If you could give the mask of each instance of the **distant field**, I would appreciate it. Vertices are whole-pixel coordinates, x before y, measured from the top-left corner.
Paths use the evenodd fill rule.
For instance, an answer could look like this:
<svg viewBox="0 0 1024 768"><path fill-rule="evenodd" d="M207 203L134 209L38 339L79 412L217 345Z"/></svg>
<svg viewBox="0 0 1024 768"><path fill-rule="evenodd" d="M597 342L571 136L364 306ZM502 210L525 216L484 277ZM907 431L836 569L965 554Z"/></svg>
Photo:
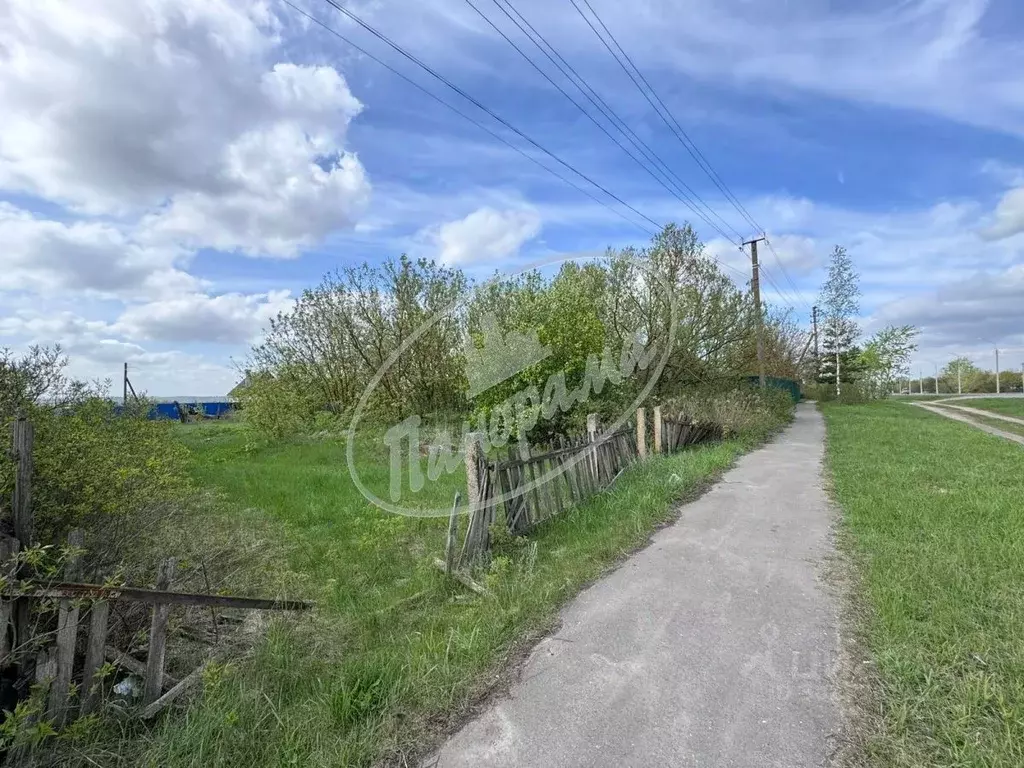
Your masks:
<svg viewBox="0 0 1024 768"><path fill-rule="evenodd" d="M493 595L482 599L447 581L430 561L443 551L445 520L405 518L381 512L360 496L347 475L344 441L332 438L250 446L244 424L199 424L182 427L182 439L194 450L196 480L223 493L227 509L274 518L285 533L289 561L281 565L294 573L297 594L318 600L317 616L274 628L253 659L232 666L210 684L200 702L156 731L134 764L177 767L204 765L244 768L259 766L367 766L384 761L401 766L452 718L461 717L473 696L491 683L504 658L526 636L547 626L559 606L623 555L645 541L653 527L672 516L672 501L705 483L753 443L734 440L647 462L626 472L611 490L541 527L527 540L500 542L487 583ZM386 448L372 437L363 437L366 458L361 468L383 492L388 465ZM450 505L455 490L464 488L464 475L458 472L424 488L423 504Z"/></svg>
<svg viewBox="0 0 1024 768"><path fill-rule="evenodd" d="M823 405L828 427L828 459L836 498L842 507L852 553L860 566L870 617L866 619L867 645L880 680L878 709L883 721L869 743L872 766L1024 766L1024 535L1022 455L1020 446L896 401L860 406Z"/></svg>

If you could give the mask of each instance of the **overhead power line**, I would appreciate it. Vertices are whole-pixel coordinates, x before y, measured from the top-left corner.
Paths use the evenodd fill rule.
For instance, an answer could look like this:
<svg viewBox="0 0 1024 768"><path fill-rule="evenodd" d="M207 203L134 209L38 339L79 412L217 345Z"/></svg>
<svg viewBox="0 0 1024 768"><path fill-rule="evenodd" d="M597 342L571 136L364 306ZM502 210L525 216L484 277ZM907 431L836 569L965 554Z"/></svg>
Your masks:
<svg viewBox="0 0 1024 768"><path fill-rule="evenodd" d="M580 7L576 0L570 0L576 10L615 59L665 123L698 165L740 213L756 230L760 229L735 195L728 188L711 166L692 140L636 65L620 44L588 0L581 0L596 20L616 50L611 47Z"/></svg>
<svg viewBox="0 0 1024 768"><path fill-rule="evenodd" d="M323 0L328 4L404 57L415 64L534 147L614 200L660 230L663 225L644 214L600 184L540 144L535 140L513 125L443 75L439 73L358 16L334 0Z"/></svg>
<svg viewBox="0 0 1024 768"><path fill-rule="evenodd" d="M647 216L545 148L424 63L358 17L332 0L324 1L440 81L536 148L657 228L651 230L633 220L607 203L544 164L496 132L468 115L356 43L326 23L307 12L289 0L281 1L305 18L339 39L408 83L423 93L503 143L556 177L649 235L654 237L663 226ZM713 261L743 277L742 272L712 256Z"/></svg>
<svg viewBox="0 0 1024 768"><path fill-rule="evenodd" d="M316 24L329 33L340 39L351 47L405 81L429 97L498 140L560 180L614 213L627 222L652 236L657 232L639 224L607 203L529 154L499 134L427 89L423 86L357 44L321 20L313 16L289 0L282 0L282 2L310 21Z"/></svg>
<svg viewBox="0 0 1024 768"><path fill-rule="evenodd" d="M629 55L622 47L614 35L588 0L579 0L585 5L606 35L608 40L600 33L575 0L569 0L576 10L659 116L665 124L694 160L737 211L756 231L764 233L765 229L757 222L713 167ZM801 301L799 291L793 283L781 259L769 241L769 248L786 281L795 292L797 301Z"/></svg>
<svg viewBox="0 0 1024 768"><path fill-rule="evenodd" d="M765 241L779 266L785 280L793 291L797 299L810 314L811 307L806 300L802 299L802 294L791 279L784 266L781 258L775 249L770 239L766 237Z"/></svg>
<svg viewBox="0 0 1024 768"><path fill-rule="evenodd" d="M466 0L467 4L524 59L631 159L672 195L682 202L696 215L727 239L732 239L697 206L703 203L693 190L675 176L667 166L663 168L658 165L660 158L627 127L593 89L508 1L492 0L498 8L548 59L635 148L646 160L649 165L635 155L592 114L569 94L528 54L471 0ZM698 202L694 203L682 188L691 194ZM522 23L510 14L509 9L521 19ZM705 205L711 215L717 214ZM737 237L743 239L737 231Z"/></svg>

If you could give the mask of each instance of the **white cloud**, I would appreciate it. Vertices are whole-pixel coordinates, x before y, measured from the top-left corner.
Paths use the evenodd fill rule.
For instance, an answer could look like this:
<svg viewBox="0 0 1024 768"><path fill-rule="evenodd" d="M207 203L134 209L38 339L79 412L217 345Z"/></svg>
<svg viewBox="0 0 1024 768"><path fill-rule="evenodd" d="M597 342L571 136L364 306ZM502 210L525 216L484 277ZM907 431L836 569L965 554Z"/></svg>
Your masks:
<svg viewBox="0 0 1024 768"><path fill-rule="evenodd" d="M5 346L11 346L16 352L31 344L51 345L59 342L69 358L68 374L77 378L89 380L119 380L124 362L129 363L129 374L137 391L156 396L224 396L239 378L239 373L231 366L213 362L204 356L179 350L153 350L117 337L120 331L115 325L87 319L68 311L45 313L24 309L12 316L0 317L0 338Z"/></svg>
<svg viewBox="0 0 1024 768"><path fill-rule="evenodd" d="M513 209L502 211L487 207L476 210L462 219L445 223L428 233L438 247L440 261L449 264L468 264L497 261L516 254L523 244L537 235L541 228L541 217L532 209Z"/></svg>
<svg viewBox="0 0 1024 768"><path fill-rule="evenodd" d="M1006 192L999 203L994 214L994 222L982 231L983 236L989 239L997 240L1009 237L1024 232L1024 185Z"/></svg>
<svg viewBox="0 0 1024 768"><path fill-rule="evenodd" d="M131 236L112 224L93 221L62 222L38 218L7 203L0 202L0 290L28 290L44 294L63 292L87 292L99 295L131 298L150 297L200 289L201 282L178 267L185 254L174 246L148 247L133 240Z"/></svg>
<svg viewBox="0 0 1024 768"><path fill-rule="evenodd" d="M129 339L180 342L198 341L228 343L250 343L275 315L290 308L292 301L289 291L274 291L266 294L246 294L233 293L211 296L203 294L191 294L129 307L116 322L115 328Z"/></svg>
<svg viewBox="0 0 1024 768"><path fill-rule="evenodd" d="M683 74L723 86L785 88L858 102L916 110L983 127L1024 135L1024 51L1013 28L987 24L986 14L995 3L990 0L905 0L901 2L841 3L804 0L770 3L747 0L687 0L671 4L658 0L636 0L632 2L594 5L621 45L645 73L662 72L668 80ZM493 57L481 55L482 49L502 41L459 0L439 0L410 6L406 12L389 16L389 31L434 63L444 56L455 70L489 67L488 74L517 77L520 70L510 66L502 70ZM540 0L524 0L516 7L534 23L542 23L544 36L557 43L561 53L592 83L600 76L612 93L626 95L634 88L612 62L603 46L570 4L554 4ZM691 115L690 89L672 89Z"/></svg>
<svg viewBox="0 0 1024 768"><path fill-rule="evenodd" d="M274 62L278 44L276 19L263 2L239 3L222 0L83 0L70 6L57 0L8 0L0 18L0 187L27 192L91 214L148 215L146 228L152 241L288 256L333 230L351 225L369 195L369 184L359 160L345 149L346 127L362 107L335 69Z"/></svg>

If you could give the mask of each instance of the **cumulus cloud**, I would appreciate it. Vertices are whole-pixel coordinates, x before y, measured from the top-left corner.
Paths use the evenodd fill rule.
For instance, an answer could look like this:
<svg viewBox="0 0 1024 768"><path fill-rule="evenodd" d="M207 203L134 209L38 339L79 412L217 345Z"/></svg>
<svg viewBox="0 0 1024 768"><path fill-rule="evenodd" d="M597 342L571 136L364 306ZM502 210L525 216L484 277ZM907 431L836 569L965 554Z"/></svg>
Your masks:
<svg viewBox="0 0 1024 768"><path fill-rule="evenodd" d="M1003 239L1017 234L1024 233L1024 186L1020 186L1005 193L996 208L993 223L981 231L984 237L991 240Z"/></svg>
<svg viewBox="0 0 1024 768"><path fill-rule="evenodd" d="M147 215L146 229L152 241L287 256L338 228L352 225L369 195L369 183L358 159L345 148L347 125L363 108L336 69L275 62L277 21L263 2L237 3L226 0L85 0L72 4L31 0L9 0L0 18L0 187L28 192L90 214Z"/></svg>
<svg viewBox="0 0 1024 768"><path fill-rule="evenodd" d="M990 367L995 363L985 356L992 355L992 347L997 346L1004 351L1024 352L1024 265L1016 265L1004 270L979 272L969 278L943 283L933 290L887 302L879 307L870 317L870 327L874 328L889 324L911 324L921 329L919 359L930 362L940 362L949 357L962 354L985 357L985 364Z"/></svg>
<svg viewBox="0 0 1024 768"><path fill-rule="evenodd" d="M93 380L115 380L120 376L123 364L128 362L130 375L137 392L146 392L154 396L224 396L239 378L239 374L232 366L212 362L202 355L174 349L151 349L119 337L120 331L115 324L88 319L69 311L45 313L29 310L22 310L10 316L0 317L0 336L6 345L20 351L30 344L52 345L59 342L69 358L69 374L80 379Z"/></svg>
<svg viewBox="0 0 1024 768"><path fill-rule="evenodd" d="M196 293L129 307L116 322L115 327L129 339L179 342L200 341L226 343L243 343L252 341L271 318L281 311L285 311L293 304L288 291L274 291L266 294L245 294L233 293L211 296Z"/></svg>
<svg viewBox="0 0 1024 768"><path fill-rule="evenodd" d="M67 223L39 218L7 203L0 202L0 290L27 290L48 294L64 291L90 292L101 296L131 298L150 297L201 289L201 282L178 267L184 253L172 246L143 246L115 225L93 221L78 221Z"/></svg>
<svg viewBox="0 0 1024 768"><path fill-rule="evenodd" d="M461 219L444 223L428 234L438 247L440 261L450 264L464 264L495 261L516 254L523 244L536 236L541 231L541 221L539 215L531 209L512 209L501 211L485 206Z"/></svg>

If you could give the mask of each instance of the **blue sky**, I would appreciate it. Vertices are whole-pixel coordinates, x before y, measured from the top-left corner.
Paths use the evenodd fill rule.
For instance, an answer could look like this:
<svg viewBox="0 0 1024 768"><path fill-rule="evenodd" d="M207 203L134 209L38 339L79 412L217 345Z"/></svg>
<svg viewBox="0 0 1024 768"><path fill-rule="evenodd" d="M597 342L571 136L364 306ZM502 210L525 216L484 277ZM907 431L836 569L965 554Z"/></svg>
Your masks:
<svg viewBox="0 0 1024 768"><path fill-rule="evenodd" d="M478 276L559 252L590 251L646 241L641 231L275 0L84 0L77 4L8 0L0 12L0 135L0 343L17 349L34 342L64 344L77 375L116 378L127 359L137 385L154 394L223 394L267 319L332 268L408 253L446 260ZM762 248L767 298L806 320L833 243L846 245L863 276L863 325L869 331L891 321L922 326L916 369L964 352L991 367L994 344L1005 350L1004 365L1024 363L1024 12L1014 0L913 0L882 2L703 0L622 3L590 2L710 164L770 237L777 254ZM691 221L738 282L749 267L743 254L654 181L495 32L465 0L378 0L346 6L562 159L656 222ZM756 233L702 171L567 0L518 0L517 9L705 203L745 237ZM298 5L539 160L565 170L320 0L297 0ZM489 0L472 1L582 105L604 121ZM637 217L593 187L592 193L629 217Z"/></svg>

